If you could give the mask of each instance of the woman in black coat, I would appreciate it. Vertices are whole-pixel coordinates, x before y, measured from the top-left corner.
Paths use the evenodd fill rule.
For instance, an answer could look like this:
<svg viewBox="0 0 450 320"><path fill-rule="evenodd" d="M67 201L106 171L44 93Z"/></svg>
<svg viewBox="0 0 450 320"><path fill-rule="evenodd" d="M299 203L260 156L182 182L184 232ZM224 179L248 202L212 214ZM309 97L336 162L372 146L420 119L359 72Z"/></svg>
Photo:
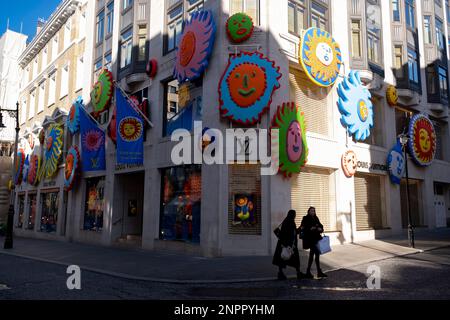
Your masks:
<svg viewBox="0 0 450 320"><path fill-rule="evenodd" d="M298 249L298 245L297 236L300 229L297 229L295 221L296 213L294 210L290 210L287 216L280 226L277 235L279 239L277 245L273 258L273 264L279 267L278 278L280 280L285 280L286 277L283 270L286 266L290 266L296 269L298 279L302 279L302 274L300 271L300 259ZM283 260L281 256L282 246L287 247L293 247L293 254L289 260Z"/></svg>
<svg viewBox="0 0 450 320"><path fill-rule="evenodd" d="M315 260L318 276L320 278L327 277L327 275L323 273L320 267L320 253L317 244L322 238L321 234L324 230L323 226L320 221L316 214L316 211L314 207L310 207L308 210L308 214L303 218L300 228L300 232L302 233L303 243L303 249L310 249L310 252L306 277L309 279L313 279L314 277L311 272L311 267L315 256Z"/></svg>

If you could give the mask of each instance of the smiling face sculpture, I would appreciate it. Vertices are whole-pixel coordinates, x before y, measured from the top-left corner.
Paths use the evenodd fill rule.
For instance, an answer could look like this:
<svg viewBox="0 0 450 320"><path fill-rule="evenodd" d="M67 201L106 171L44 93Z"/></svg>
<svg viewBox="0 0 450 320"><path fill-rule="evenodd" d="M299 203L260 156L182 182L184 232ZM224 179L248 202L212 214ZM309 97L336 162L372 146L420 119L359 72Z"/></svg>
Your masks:
<svg viewBox="0 0 450 320"><path fill-rule="evenodd" d="M433 161L435 156L436 150L436 135L434 127L432 123L425 115L421 114L417 114L411 119L410 124L409 131L409 135L411 139L409 139L409 150L412 157L417 164L421 166L426 166L430 165Z"/></svg>
<svg viewBox="0 0 450 320"><path fill-rule="evenodd" d="M398 101L398 93L396 87L390 85L387 87L386 94L386 98L389 105L393 107L397 105Z"/></svg>
<svg viewBox="0 0 450 320"><path fill-rule="evenodd" d="M136 141L140 139L143 133L143 127L141 122L138 118L132 117L128 117L123 119L122 120L119 124L119 133L122 140L126 142L132 142Z"/></svg>
<svg viewBox="0 0 450 320"><path fill-rule="evenodd" d="M271 140L272 146L279 146L279 172L283 174L286 177L290 177L294 174L299 173L301 169L307 162L308 151L306 135L306 129L304 116L299 107L296 106L295 103L286 103L279 107L272 121L271 129L278 129L278 135L272 135Z"/></svg>
<svg viewBox="0 0 450 320"><path fill-rule="evenodd" d="M391 150L388 155L387 162L387 166L389 171L391 183L399 185L404 174L405 170L405 160L403 154L402 145L398 139L397 142Z"/></svg>
<svg viewBox="0 0 450 320"><path fill-rule="evenodd" d="M80 164L80 155L79 150L77 146L72 146L69 150L66 159L65 163L64 182L65 190L68 191L72 190L79 168Z"/></svg>
<svg viewBox="0 0 450 320"><path fill-rule="evenodd" d="M208 10L201 10L193 13L191 16L189 21L185 23L178 47L174 72L174 77L178 80L180 84L187 81L191 81L201 77L207 66L214 46L216 27L212 12Z"/></svg>
<svg viewBox="0 0 450 320"><path fill-rule="evenodd" d="M91 92L91 103L94 111L92 115L96 116L109 108L113 93L113 77L112 73L108 70L104 69L100 74L97 81L94 86Z"/></svg>
<svg viewBox="0 0 450 320"><path fill-rule="evenodd" d="M236 56L230 56L229 63L219 85L220 113L225 117L236 123L244 125L252 125L258 122L263 114L269 109L273 93L280 85L278 80L281 78L281 74L275 64L260 53L243 53Z"/></svg>
<svg viewBox="0 0 450 320"><path fill-rule="evenodd" d="M352 177L356 174L357 168L357 157L355 152L351 150L347 150L343 155L341 161L342 167L344 174L347 178L351 178Z"/></svg>
<svg viewBox="0 0 450 320"><path fill-rule="evenodd" d="M245 41L251 37L253 33L254 27L253 21L251 17L244 13L236 13L229 18L226 25L227 34L231 42L237 43L241 43Z"/></svg>

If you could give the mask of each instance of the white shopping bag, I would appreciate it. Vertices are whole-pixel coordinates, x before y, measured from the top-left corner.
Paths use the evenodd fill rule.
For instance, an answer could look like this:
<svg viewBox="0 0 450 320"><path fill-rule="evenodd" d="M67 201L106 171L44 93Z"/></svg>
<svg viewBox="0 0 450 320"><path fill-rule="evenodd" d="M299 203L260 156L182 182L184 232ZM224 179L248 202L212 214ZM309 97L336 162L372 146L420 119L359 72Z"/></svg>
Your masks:
<svg viewBox="0 0 450 320"><path fill-rule="evenodd" d="M324 236L322 240L321 240L317 243L317 247L321 255L331 252L330 239L328 236Z"/></svg>

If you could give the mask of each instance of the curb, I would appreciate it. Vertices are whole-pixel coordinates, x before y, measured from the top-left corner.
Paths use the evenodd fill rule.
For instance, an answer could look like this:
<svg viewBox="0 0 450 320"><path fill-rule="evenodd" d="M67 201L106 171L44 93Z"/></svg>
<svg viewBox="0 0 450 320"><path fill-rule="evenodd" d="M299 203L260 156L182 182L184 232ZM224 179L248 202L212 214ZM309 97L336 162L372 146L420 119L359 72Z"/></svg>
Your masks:
<svg viewBox="0 0 450 320"><path fill-rule="evenodd" d="M172 284L222 284L245 283L251 283L273 281L279 281L276 277L245 279L210 280L181 280L133 276L128 274L98 269L86 266L79 265L80 269L95 273L114 277L128 280L148 282ZM372 262L377 262L386 260L397 257L403 257L450 247L449 245L444 245L442 246L434 247L427 249L417 249L416 252L397 254L392 254L389 256L378 258L373 260L371 259L348 265L343 266L336 268L323 270L326 272L333 272L345 269L352 268ZM36 261L58 265L67 267L71 264L68 263L42 258L29 256L18 253L8 252L4 250L0 250L0 255L2 254ZM297 279L295 275L290 275L286 277L291 280Z"/></svg>

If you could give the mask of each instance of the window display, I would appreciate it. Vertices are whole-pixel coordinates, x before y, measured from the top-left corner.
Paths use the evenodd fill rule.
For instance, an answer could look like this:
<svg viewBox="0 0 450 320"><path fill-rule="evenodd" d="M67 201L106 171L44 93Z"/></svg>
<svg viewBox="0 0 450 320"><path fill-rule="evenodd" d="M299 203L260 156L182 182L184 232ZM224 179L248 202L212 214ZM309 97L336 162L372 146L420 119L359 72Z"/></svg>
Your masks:
<svg viewBox="0 0 450 320"><path fill-rule="evenodd" d="M84 230L98 231L102 231L103 225L103 217L105 201L104 200L104 195L105 177L98 177L96 178L91 178L86 180L86 193L85 202L84 225Z"/></svg>
<svg viewBox="0 0 450 320"><path fill-rule="evenodd" d="M24 215L25 211L25 195L19 195L18 198L18 222L16 227L19 228L23 228Z"/></svg>
<svg viewBox="0 0 450 320"><path fill-rule="evenodd" d="M27 229L30 230L34 230L36 213L37 211L37 195L35 194L29 194L28 197L28 203L29 213L27 225Z"/></svg>
<svg viewBox="0 0 450 320"><path fill-rule="evenodd" d="M164 169L162 173L162 211L161 215L160 238L163 240L174 240L187 241L195 243L200 243L201 193L201 166L195 166L177 167Z"/></svg>
<svg viewBox="0 0 450 320"><path fill-rule="evenodd" d="M41 232L46 232L50 233L52 232L56 232L57 228L57 221L59 206L59 192L51 192L47 193L43 193L41 196L42 209L40 229Z"/></svg>

